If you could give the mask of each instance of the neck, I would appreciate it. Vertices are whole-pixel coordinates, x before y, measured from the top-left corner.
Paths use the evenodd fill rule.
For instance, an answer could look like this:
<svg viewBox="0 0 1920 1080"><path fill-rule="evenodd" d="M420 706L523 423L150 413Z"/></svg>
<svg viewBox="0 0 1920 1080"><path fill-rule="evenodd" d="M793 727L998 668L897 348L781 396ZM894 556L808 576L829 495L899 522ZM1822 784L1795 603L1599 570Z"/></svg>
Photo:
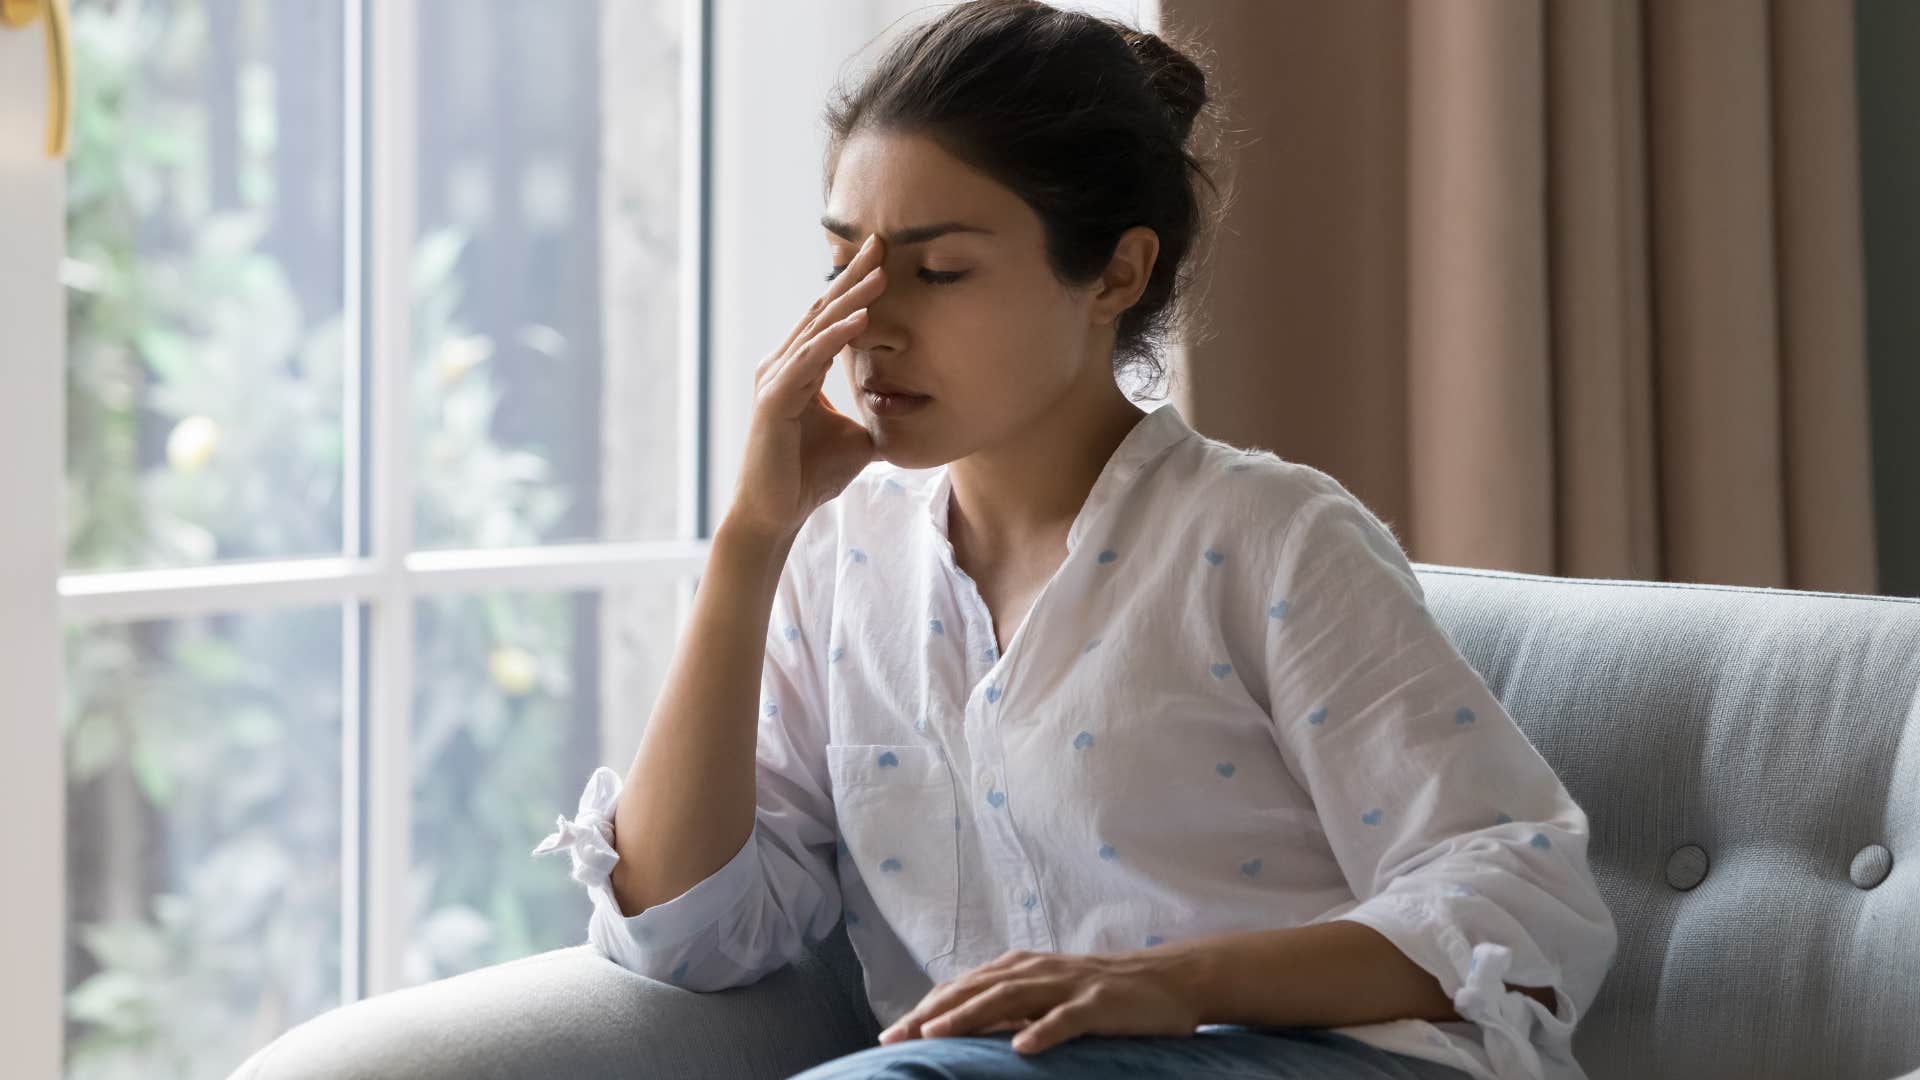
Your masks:
<svg viewBox="0 0 1920 1080"><path fill-rule="evenodd" d="M1080 401L1063 401L1049 408L1044 423L1031 424L1019 438L970 455L949 464L952 492L948 513L949 538L957 550L986 561L996 561L1020 551L1064 547L1065 536L1111 456L1146 413L1126 397L1114 383L1106 383L1107 391Z"/></svg>

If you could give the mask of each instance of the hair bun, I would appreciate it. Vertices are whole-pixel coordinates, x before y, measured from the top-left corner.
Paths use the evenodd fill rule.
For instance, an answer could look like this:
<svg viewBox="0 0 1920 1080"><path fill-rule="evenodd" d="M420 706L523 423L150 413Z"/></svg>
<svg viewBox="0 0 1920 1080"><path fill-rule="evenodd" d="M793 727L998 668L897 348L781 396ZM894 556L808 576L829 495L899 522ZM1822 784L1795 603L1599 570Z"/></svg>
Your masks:
<svg viewBox="0 0 1920 1080"><path fill-rule="evenodd" d="M1147 31L1130 30L1125 33L1127 42L1165 106L1178 143L1184 144L1199 112L1208 100L1204 74L1200 67L1184 53L1170 45L1159 35Z"/></svg>

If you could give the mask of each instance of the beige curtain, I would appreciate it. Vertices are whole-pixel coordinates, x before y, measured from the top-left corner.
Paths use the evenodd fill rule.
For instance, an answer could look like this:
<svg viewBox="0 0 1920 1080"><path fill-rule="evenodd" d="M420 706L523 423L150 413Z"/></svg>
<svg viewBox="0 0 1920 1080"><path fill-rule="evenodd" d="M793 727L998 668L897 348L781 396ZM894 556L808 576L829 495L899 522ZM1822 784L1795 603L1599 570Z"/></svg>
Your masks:
<svg viewBox="0 0 1920 1080"><path fill-rule="evenodd" d="M1199 295L1209 334L1189 344L1175 399L1204 432L1325 468L1388 520L1416 560L1585 577L1656 579L1875 592L1851 6L1848 0L1689 0L1685 3L1565 0L1162 0L1165 25L1205 51L1233 127L1235 203L1211 253Z"/></svg>

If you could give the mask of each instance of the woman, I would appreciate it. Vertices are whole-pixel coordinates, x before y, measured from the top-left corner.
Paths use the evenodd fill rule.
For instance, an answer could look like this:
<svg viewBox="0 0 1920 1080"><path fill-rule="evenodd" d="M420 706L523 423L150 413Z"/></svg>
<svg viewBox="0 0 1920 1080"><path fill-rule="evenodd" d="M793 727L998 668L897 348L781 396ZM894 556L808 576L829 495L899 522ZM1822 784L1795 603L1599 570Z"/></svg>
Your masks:
<svg viewBox="0 0 1920 1080"><path fill-rule="evenodd" d="M1586 863L1587 818L1426 610L1420 585L1388 527L1327 473L1198 435L1171 405L1143 414L1116 381L1135 367L1153 374L1200 225L1205 166L1186 146L1208 96L1201 68L1159 37L1029 0L980 0L955 7L903 39L829 114L825 225L833 283L760 367L744 465L665 684L626 780L604 767L541 851L569 850L594 903L589 940L625 968L701 992L755 982L846 922L882 1032L879 1045L806 1071L805 1080L865 1076L1581 1077L1569 1040L1611 962L1616 931ZM819 388L838 355L860 401L858 419L837 412ZM759 669L759 697L737 672Z"/></svg>

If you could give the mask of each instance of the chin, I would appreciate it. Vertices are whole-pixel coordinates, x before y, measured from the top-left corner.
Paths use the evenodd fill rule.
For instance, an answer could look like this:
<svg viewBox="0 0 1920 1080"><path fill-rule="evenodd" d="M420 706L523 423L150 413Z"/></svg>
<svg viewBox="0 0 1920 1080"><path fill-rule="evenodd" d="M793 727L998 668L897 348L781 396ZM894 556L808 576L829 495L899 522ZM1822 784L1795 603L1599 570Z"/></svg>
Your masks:
<svg viewBox="0 0 1920 1080"><path fill-rule="evenodd" d="M897 468L909 470L917 470L931 468L947 463L951 458L923 446L916 440L899 438L896 433L886 432L869 420L867 427L873 438L878 457Z"/></svg>

